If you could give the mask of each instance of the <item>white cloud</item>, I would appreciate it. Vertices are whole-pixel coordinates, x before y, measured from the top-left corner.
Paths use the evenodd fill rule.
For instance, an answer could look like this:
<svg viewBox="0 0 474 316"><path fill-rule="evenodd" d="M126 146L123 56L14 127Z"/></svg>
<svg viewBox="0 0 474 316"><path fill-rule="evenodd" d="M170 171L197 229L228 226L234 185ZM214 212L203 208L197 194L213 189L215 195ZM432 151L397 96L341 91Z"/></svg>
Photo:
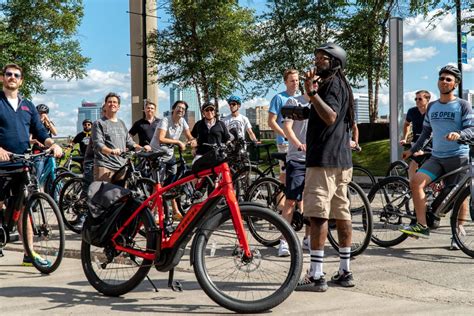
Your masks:
<svg viewBox="0 0 474 316"><path fill-rule="evenodd" d="M463 72L465 72L474 73L474 57L470 58L468 58L468 64L463 64L462 68Z"/></svg>
<svg viewBox="0 0 474 316"><path fill-rule="evenodd" d="M416 62L425 61L432 58L433 57L439 53L439 52L435 47L431 46L427 47L421 48L420 47L416 47L404 52L403 55L403 60L405 63Z"/></svg>
<svg viewBox="0 0 474 316"><path fill-rule="evenodd" d="M456 17L451 13L445 14L442 18L438 18L430 25L429 20L439 11L435 10L430 12L426 18L422 15L418 15L415 17L411 17L404 20L404 27L403 31L404 37L404 44L411 46L416 45L416 42L423 39L436 42L447 43L456 43Z"/></svg>
<svg viewBox="0 0 474 316"><path fill-rule="evenodd" d="M270 100L261 97L257 97L250 100L244 102L243 101L242 108L246 109L249 108L253 108L256 106L269 106L270 104Z"/></svg>

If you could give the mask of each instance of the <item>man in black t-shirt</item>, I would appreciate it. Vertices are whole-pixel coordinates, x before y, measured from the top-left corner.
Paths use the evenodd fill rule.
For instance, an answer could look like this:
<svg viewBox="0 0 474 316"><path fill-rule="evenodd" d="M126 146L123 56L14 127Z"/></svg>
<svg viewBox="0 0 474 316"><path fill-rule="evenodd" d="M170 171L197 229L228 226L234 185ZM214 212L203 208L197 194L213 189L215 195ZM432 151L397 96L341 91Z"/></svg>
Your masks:
<svg viewBox="0 0 474 316"><path fill-rule="evenodd" d="M400 141L401 146L408 142L408 131L411 124L412 127L412 138L411 143L415 144L422 131L424 118L430 100L431 94L425 90L421 90L416 92L415 98L416 106L409 109L406 116L403 129L403 137ZM418 164L414 156L415 160L410 161L408 173L409 179L413 177L416 172L418 168ZM418 151L415 156L423 154L423 151Z"/></svg>
<svg viewBox="0 0 474 316"><path fill-rule="evenodd" d="M160 120L155 116L156 110L156 105L152 102L146 99L144 109L145 117L136 121L133 125L129 131L129 133L132 137L138 134L139 142L138 142L140 146L150 145L155 131L157 127Z"/></svg>
<svg viewBox="0 0 474 316"><path fill-rule="evenodd" d="M83 130L75 136L71 143L72 145L79 144L80 150L81 155L84 156L86 151L87 145L89 144L91 135L92 126L92 122L90 119L86 119L82 122Z"/></svg>
<svg viewBox="0 0 474 316"><path fill-rule="evenodd" d="M310 246L311 262L309 272L298 284L296 291L324 292L328 289L323 270L324 247L328 232L328 219L334 219L336 223L339 237L339 252L340 260L339 271L331 278L332 282L344 287L350 287L354 286L352 274L350 270L350 262L352 235L352 227L347 188L352 176L352 157L350 145L350 131L354 123L354 101L351 88L343 72L346 62L346 52L339 46L333 43L327 43L315 50L315 68L305 74L305 90L310 99L311 107L307 130L306 139L307 144L305 186L303 195L305 208L304 212L306 216L310 218L311 232L311 242ZM311 82L315 76L319 77L317 90Z"/></svg>

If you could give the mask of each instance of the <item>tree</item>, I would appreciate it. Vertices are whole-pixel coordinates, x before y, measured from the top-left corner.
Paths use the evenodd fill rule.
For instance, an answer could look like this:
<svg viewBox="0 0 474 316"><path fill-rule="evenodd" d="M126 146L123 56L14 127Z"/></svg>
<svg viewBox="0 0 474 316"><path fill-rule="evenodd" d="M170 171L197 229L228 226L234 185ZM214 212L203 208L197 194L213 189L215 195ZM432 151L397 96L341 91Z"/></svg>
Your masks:
<svg viewBox="0 0 474 316"><path fill-rule="evenodd" d="M162 31L156 30L149 36L148 43L153 47L150 62L156 69L155 73L158 77L158 82L168 85L176 81L184 87L194 87L199 97L199 103L203 98L206 102L214 99L216 103L219 98L230 94L236 89L243 89L240 69L243 64L243 59L251 49L247 31L253 23L253 15L252 10L241 8L236 0L210 0L194 1L172 0L168 9L172 25Z"/></svg>
<svg viewBox="0 0 474 316"><path fill-rule="evenodd" d="M303 71L311 67L313 63L315 48L335 36L338 24L346 6L346 1L306 0L276 0L268 2L267 6L269 10L257 18L258 22L252 30L254 49L251 61L246 69L245 79L256 83L250 96L264 95L272 88L281 83L283 73L286 69L291 68Z"/></svg>
<svg viewBox="0 0 474 316"><path fill-rule="evenodd" d="M2 14L0 18L0 61L2 65L13 62L18 64L23 68L24 82L21 91L26 97L33 94L47 92L42 84L41 70L51 70L53 78L61 77L69 79L81 79L85 74L85 66L89 62L89 58L82 56L79 42L73 39L83 16L82 0L5 0L0 3L0 10Z"/></svg>

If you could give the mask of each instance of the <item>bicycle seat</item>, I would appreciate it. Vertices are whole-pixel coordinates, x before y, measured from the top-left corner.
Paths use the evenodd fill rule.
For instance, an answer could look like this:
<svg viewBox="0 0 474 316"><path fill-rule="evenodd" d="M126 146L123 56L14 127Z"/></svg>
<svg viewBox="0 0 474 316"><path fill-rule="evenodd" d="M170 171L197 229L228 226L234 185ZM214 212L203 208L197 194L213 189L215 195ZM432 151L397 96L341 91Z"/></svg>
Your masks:
<svg viewBox="0 0 474 316"><path fill-rule="evenodd" d="M281 153L277 152L279 153L271 153L271 158L278 160L282 160L280 161L286 162L286 157L287 153Z"/></svg>
<svg viewBox="0 0 474 316"><path fill-rule="evenodd" d="M72 161L76 162L81 163L84 161L84 157L82 156L73 156L72 159Z"/></svg>

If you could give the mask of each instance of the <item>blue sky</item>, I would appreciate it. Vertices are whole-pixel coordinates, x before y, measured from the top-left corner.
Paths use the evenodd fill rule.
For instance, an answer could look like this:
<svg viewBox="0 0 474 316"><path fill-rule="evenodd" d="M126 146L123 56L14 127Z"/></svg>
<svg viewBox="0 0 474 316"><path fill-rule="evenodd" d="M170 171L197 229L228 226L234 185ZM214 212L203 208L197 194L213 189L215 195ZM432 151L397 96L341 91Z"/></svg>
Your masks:
<svg viewBox="0 0 474 316"><path fill-rule="evenodd" d="M46 70L42 73L47 94L33 96L33 103L47 103L51 108L51 116L58 128L60 136L76 135L77 109L83 100L99 102L110 90L119 93L122 97L122 105L119 116L131 127L130 103L130 57L126 55L130 52L128 0L84 0L85 14L77 36L85 56L91 57L91 61L87 66L87 77L79 81L54 80L50 78L50 73ZM436 85L437 71L443 66L449 63L456 63L457 58L455 28L455 16L449 15L437 23L437 28L433 30L428 28L428 22L421 16L404 20L404 109L414 106L414 92L421 89L429 90L437 99L438 93ZM463 64L464 76L464 89L474 90L474 37L468 37L468 64ZM281 84L276 90L270 91L267 96L247 101L242 105L246 107L268 104L273 95L280 90L285 90ZM163 111L169 109L169 88L159 87L159 109ZM386 115L388 111L388 86L383 86L379 96L380 100L379 113ZM261 10L265 1L249 0L242 4ZM161 18L158 23L162 26L166 19Z"/></svg>

